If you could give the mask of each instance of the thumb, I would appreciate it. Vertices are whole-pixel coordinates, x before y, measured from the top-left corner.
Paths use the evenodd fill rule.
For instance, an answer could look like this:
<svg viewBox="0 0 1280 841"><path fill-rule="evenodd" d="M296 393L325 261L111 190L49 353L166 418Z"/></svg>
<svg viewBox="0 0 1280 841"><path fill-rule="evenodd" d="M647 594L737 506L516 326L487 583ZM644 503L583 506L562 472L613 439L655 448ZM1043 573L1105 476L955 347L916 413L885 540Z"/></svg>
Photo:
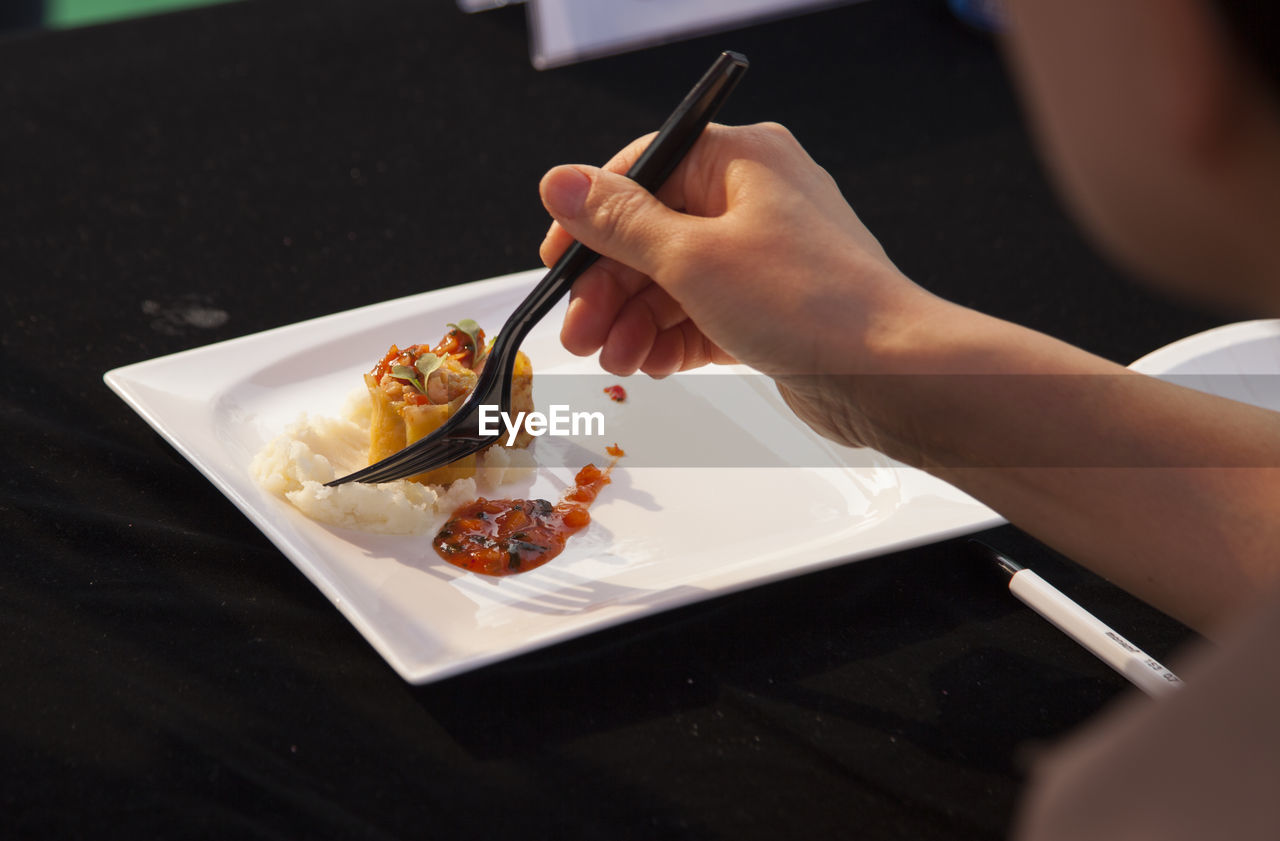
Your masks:
<svg viewBox="0 0 1280 841"><path fill-rule="evenodd" d="M595 167L579 165L553 167L541 180L540 192L545 208L568 234L596 252L652 276L661 248L671 239L669 230L678 215L633 180L625 176Z"/></svg>

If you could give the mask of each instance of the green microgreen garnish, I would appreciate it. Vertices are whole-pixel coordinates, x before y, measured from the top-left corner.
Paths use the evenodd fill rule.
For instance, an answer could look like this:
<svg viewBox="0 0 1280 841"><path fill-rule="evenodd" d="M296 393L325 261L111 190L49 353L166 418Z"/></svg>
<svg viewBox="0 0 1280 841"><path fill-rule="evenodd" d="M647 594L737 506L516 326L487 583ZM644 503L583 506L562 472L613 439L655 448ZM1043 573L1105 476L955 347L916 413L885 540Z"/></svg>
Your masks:
<svg viewBox="0 0 1280 841"><path fill-rule="evenodd" d="M443 365L443 359L438 356L434 353L427 353L420 356L414 366L420 371L424 381L436 370Z"/></svg>
<svg viewBox="0 0 1280 841"><path fill-rule="evenodd" d="M417 378L415 369L402 365L394 365L391 370L391 374L394 378L406 381L425 394L425 390L422 384Z"/></svg>
<svg viewBox="0 0 1280 841"><path fill-rule="evenodd" d="M413 368L403 365L392 366L391 375L395 378L405 381L413 385L420 393L427 394L424 384L431 374L443 364L443 360L433 353L427 353L419 357ZM421 380L417 377L421 374Z"/></svg>
<svg viewBox="0 0 1280 841"><path fill-rule="evenodd" d="M450 323L449 326L459 331L464 333L469 337L472 350L475 352L479 351L478 335L481 329L477 322L469 318L460 320L458 323Z"/></svg>

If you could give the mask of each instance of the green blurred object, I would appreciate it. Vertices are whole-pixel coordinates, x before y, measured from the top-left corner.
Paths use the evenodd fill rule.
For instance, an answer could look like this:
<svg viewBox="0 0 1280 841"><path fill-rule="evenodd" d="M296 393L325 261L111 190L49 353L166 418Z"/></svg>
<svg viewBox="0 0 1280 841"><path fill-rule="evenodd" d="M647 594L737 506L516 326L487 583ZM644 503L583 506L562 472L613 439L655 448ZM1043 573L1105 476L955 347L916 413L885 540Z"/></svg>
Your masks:
<svg viewBox="0 0 1280 841"><path fill-rule="evenodd" d="M230 1L228 0L47 0L45 11L45 25L51 27L71 27L160 13Z"/></svg>

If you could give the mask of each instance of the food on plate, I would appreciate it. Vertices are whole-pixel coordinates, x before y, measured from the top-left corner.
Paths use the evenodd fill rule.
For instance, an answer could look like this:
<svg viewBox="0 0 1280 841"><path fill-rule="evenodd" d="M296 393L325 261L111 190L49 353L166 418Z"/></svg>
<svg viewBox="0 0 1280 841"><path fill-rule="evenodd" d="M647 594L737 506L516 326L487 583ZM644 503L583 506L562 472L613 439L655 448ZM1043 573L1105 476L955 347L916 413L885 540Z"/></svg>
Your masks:
<svg viewBox="0 0 1280 841"><path fill-rule="evenodd" d="M350 396L338 417L304 414L253 456L249 471L266 490L287 500L308 517L327 524L379 533L408 535L430 533L450 513L482 492L530 475L534 468L533 458L524 448L496 445L469 459L405 480L375 484L351 483L329 488L325 483L354 471L417 440L444 422L461 404L483 366L485 355L483 332L470 320L453 325L436 347L414 345L403 351L394 346L365 378L364 386ZM532 410L532 368L526 356L519 354L512 397L515 410ZM528 435L515 440L516 445L528 444ZM435 359L418 365L430 353Z"/></svg>
<svg viewBox="0 0 1280 841"><path fill-rule="evenodd" d="M546 499L477 499L457 509L432 542L438 554L449 563L467 570L493 576L502 576L530 570L543 564L560 554L570 536L585 528L592 521L588 509L605 485L609 484L612 468L625 453L614 444L607 449L613 460L603 470L590 463L576 474L574 485L555 506Z"/></svg>
<svg viewBox="0 0 1280 841"><path fill-rule="evenodd" d="M429 435L455 413L474 389L488 356L482 329L473 320L465 319L453 325L436 346L413 345L401 350L395 344L364 378L372 409L368 462L372 464ZM532 368L527 356L520 351L515 360L511 399L511 414L533 411L532 388ZM423 484L448 485L459 479L474 475L478 456L470 455L443 467L414 476L410 479ZM533 436L523 429L513 442L515 446L526 447Z"/></svg>
<svg viewBox="0 0 1280 841"><path fill-rule="evenodd" d="M627 398L627 394L623 386L615 384L603 389L603 392L615 402L625 402Z"/></svg>

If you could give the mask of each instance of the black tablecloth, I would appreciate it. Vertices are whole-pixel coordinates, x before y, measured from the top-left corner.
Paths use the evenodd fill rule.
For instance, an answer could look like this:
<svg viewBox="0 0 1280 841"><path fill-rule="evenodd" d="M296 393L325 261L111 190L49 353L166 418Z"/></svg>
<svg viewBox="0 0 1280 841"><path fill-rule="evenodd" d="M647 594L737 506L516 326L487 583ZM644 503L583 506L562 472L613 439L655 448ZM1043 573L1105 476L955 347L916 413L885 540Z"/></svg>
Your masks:
<svg viewBox="0 0 1280 841"><path fill-rule="evenodd" d="M970 561L959 539L800 577L646 619L421 688L405 684L327 601L234 507L101 384L106 369L396 296L532 267L546 223L535 185L553 163L600 160L658 123L720 48L746 52L754 65L722 119L785 122L834 177L904 271L939 294L1054 334L1121 362L1223 319L1164 305L1108 267L1079 237L1051 194L993 44L954 23L939 0L878 0L550 72L531 70L521 9L466 16L445 0L258 0L132 22L0 40L0 275L3 279L3 559L0 569L0 833L6 837L533 838L996 838L1006 832L1034 755L1125 691L1125 682L1021 605ZM1188 631L1007 526L985 533L1162 660L1188 639Z"/></svg>

